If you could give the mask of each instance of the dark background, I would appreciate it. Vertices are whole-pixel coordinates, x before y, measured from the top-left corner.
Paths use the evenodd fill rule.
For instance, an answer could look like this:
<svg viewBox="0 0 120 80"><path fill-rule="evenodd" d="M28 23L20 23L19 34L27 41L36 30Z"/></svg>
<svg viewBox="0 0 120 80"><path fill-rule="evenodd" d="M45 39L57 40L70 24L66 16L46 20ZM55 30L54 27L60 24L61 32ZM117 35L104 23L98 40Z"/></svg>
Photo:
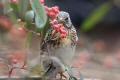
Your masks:
<svg viewBox="0 0 120 80"><path fill-rule="evenodd" d="M104 19L98 23L99 25L96 26L99 26L101 24L102 24L102 27L111 27L116 28L120 26L120 9L116 4L115 6L114 1L110 0L46 0L46 5L51 6L57 5L61 8L59 9L65 11L69 12L73 23L76 27L80 27L81 23L83 22L86 17L87 19L87 16L91 13L98 7L105 2L109 2L113 5L111 10L106 14L108 15L105 15ZM98 28L100 27L98 27L96 27Z"/></svg>

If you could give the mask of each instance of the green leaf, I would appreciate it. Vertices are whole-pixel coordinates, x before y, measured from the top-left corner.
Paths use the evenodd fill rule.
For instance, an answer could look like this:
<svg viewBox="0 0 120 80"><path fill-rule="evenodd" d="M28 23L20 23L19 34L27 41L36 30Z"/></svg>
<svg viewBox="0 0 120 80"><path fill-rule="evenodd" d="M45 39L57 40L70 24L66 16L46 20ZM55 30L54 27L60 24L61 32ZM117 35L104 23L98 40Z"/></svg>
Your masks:
<svg viewBox="0 0 120 80"><path fill-rule="evenodd" d="M26 11L27 11L29 0L18 0L18 11L20 18L24 19Z"/></svg>
<svg viewBox="0 0 120 80"><path fill-rule="evenodd" d="M12 9L9 2L9 0L5 0L5 3L4 14L8 15L10 19L11 19L13 23L17 23L17 19L13 11L13 7Z"/></svg>
<svg viewBox="0 0 120 80"><path fill-rule="evenodd" d="M8 14L8 13L13 11L13 10L10 5L9 0L5 0L5 3L4 14Z"/></svg>
<svg viewBox="0 0 120 80"><path fill-rule="evenodd" d="M46 24L47 20L46 12L45 11L44 6L40 4L39 0L30 0L31 6L34 11L36 16L35 19L35 23L37 28L42 29L43 29Z"/></svg>
<svg viewBox="0 0 120 80"><path fill-rule="evenodd" d="M90 30L92 28L99 22L103 19L106 13L108 13L108 10L109 12L112 7L113 6L109 3L105 3L103 4L90 14L86 20L85 18L85 20L81 25L81 30L86 31Z"/></svg>
<svg viewBox="0 0 120 80"><path fill-rule="evenodd" d="M49 20L47 19L46 25L45 25L43 30L42 31L41 37L40 41L42 42L42 41L45 37L46 33L51 30L50 23L49 25Z"/></svg>
<svg viewBox="0 0 120 80"><path fill-rule="evenodd" d="M40 27L43 26L44 26L41 21L39 17L36 15L35 18L35 23L38 29L42 28Z"/></svg>
<svg viewBox="0 0 120 80"><path fill-rule="evenodd" d="M16 4L17 3L11 3L10 5L12 9L16 12L18 12L18 8Z"/></svg>
<svg viewBox="0 0 120 80"><path fill-rule="evenodd" d="M28 11L27 11L25 15L25 21L29 24L33 21L35 14L34 16L34 11L32 10Z"/></svg>

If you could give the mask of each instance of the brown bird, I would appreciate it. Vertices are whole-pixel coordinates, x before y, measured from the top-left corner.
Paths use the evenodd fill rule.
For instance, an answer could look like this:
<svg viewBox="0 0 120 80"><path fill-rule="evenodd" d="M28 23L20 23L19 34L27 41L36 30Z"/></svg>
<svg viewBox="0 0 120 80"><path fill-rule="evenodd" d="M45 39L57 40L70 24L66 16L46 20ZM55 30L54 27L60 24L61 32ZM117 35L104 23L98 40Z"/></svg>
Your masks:
<svg viewBox="0 0 120 80"><path fill-rule="evenodd" d="M60 11L57 15L57 19L58 23L62 24L64 27L66 31L66 36L65 38L61 38L59 33L54 33L54 31L53 30L47 33L44 40L42 41L41 46L41 52L42 50L41 57L41 64L45 72L45 76L46 75L50 77L57 77L55 76L59 73L61 73L61 76L63 72L66 71L66 67L69 66L71 66L72 63L71 62L73 59L75 53L76 43L77 39L78 41L77 33L75 28L72 24L71 20L70 19L69 13L62 11Z"/></svg>

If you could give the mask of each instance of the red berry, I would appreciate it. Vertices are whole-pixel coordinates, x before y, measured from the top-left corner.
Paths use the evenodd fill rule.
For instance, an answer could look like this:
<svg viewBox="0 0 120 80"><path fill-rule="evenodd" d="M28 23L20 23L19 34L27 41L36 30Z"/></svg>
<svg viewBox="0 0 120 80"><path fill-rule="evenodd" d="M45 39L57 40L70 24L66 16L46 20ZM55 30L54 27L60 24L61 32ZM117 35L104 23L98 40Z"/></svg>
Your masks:
<svg viewBox="0 0 120 80"><path fill-rule="evenodd" d="M52 26L55 24L52 22L48 23Z"/></svg>
<svg viewBox="0 0 120 80"><path fill-rule="evenodd" d="M57 13L55 14L59 13L59 9L56 7L52 7L53 12Z"/></svg>
<svg viewBox="0 0 120 80"><path fill-rule="evenodd" d="M25 65L24 64L23 69L27 69L29 67Z"/></svg>
<svg viewBox="0 0 120 80"><path fill-rule="evenodd" d="M40 0L40 3L43 4L44 4L44 0Z"/></svg>
<svg viewBox="0 0 120 80"><path fill-rule="evenodd" d="M55 9L54 11L56 14L59 13L59 10Z"/></svg>
<svg viewBox="0 0 120 80"><path fill-rule="evenodd" d="M54 30L55 29L59 29L59 26L57 25L53 25Z"/></svg>
<svg viewBox="0 0 120 80"><path fill-rule="evenodd" d="M59 9L59 7L57 6L53 7L56 8L58 11Z"/></svg>
<svg viewBox="0 0 120 80"><path fill-rule="evenodd" d="M65 34L61 34L60 36L61 38L65 38Z"/></svg>
<svg viewBox="0 0 120 80"><path fill-rule="evenodd" d="M61 30L65 30L65 27L61 26L60 29Z"/></svg>
<svg viewBox="0 0 120 80"><path fill-rule="evenodd" d="M54 29L59 29L60 30L61 25L59 24L55 25L54 24Z"/></svg>
<svg viewBox="0 0 120 80"><path fill-rule="evenodd" d="M54 24L58 24L58 21L56 20L53 21Z"/></svg>
<svg viewBox="0 0 120 80"><path fill-rule="evenodd" d="M66 34L66 30L60 30L62 34Z"/></svg>
<svg viewBox="0 0 120 80"><path fill-rule="evenodd" d="M55 16L56 14L54 12L50 12L49 15L51 17Z"/></svg>
<svg viewBox="0 0 120 80"><path fill-rule="evenodd" d="M50 18L57 18L57 16L55 15Z"/></svg>
<svg viewBox="0 0 120 80"><path fill-rule="evenodd" d="M58 24L59 28L61 28L62 24Z"/></svg>
<svg viewBox="0 0 120 80"><path fill-rule="evenodd" d="M17 19L17 22L20 23L21 21L21 19Z"/></svg>
<svg viewBox="0 0 120 80"><path fill-rule="evenodd" d="M51 18L56 18L56 14L54 12L50 12L49 15Z"/></svg>
<svg viewBox="0 0 120 80"><path fill-rule="evenodd" d="M17 3L17 0L10 0L10 2Z"/></svg>
<svg viewBox="0 0 120 80"><path fill-rule="evenodd" d="M52 11L52 8L48 8L48 11Z"/></svg>
<svg viewBox="0 0 120 80"><path fill-rule="evenodd" d="M23 29L24 31L23 27L19 27L18 30L22 31Z"/></svg>
<svg viewBox="0 0 120 80"><path fill-rule="evenodd" d="M17 0L13 0L13 2L17 2Z"/></svg>
<svg viewBox="0 0 120 80"><path fill-rule="evenodd" d="M13 59L13 63L16 64L17 64L18 60L17 59Z"/></svg>
<svg viewBox="0 0 120 80"><path fill-rule="evenodd" d="M60 30L61 25L62 24L57 24L57 25Z"/></svg>
<svg viewBox="0 0 120 80"><path fill-rule="evenodd" d="M53 33L58 33L59 31L59 29L57 29L53 31L55 32Z"/></svg>
<svg viewBox="0 0 120 80"><path fill-rule="evenodd" d="M46 14L49 15L49 13L50 12L46 11Z"/></svg>
<svg viewBox="0 0 120 80"><path fill-rule="evenodd" d="M44 7L46 11L49 11L49 7L45 6Z"/></svg>
<svg viewBox="0 0 120 80"><path fill-rule="evenodd" d="M50 23L51 26L58 23L58 21L56 20L52 21Z"/></svg>

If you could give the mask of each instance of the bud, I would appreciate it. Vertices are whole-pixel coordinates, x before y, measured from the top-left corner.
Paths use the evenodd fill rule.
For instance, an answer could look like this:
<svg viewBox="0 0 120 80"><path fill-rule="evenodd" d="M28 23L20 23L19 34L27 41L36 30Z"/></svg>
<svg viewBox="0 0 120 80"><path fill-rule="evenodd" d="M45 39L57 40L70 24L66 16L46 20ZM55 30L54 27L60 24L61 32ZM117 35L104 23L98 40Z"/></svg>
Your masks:
<svg viewBox="0 0 120 80"><path fill-rule="evenodd" d="M56 16L57 15L53 12L50 12L49 15L51 18L55 18Z"/></svg>
<svg viewBox="0 0 120 80"><path fill-rule="evenodd" d="M16 3L17 3L17 0L10 0L10 4L11 2Z"/></svg>
<svg viewBox="0 0 120 80"><path fill-rule="evenodd" d="M27 69L29 67L25 65L24 64L23 69Z"/></svg>
<svg viewBox="0 0 120 80"><path fill-rule="evenodd" d="M60 30L60 31L62 34L66 34L66 30L62 30L64 29Z"/></svg>
<svg viewBox="0 0 120 80"><path fill-rule="evenodd" d="M49 11L49 7L45 6L44 7L46 11Z"/></svg>
<svg viewBox="0 0 120 80"><path fill-rule="evenodd" d="M59 26L57 25L53 25L54 30L55 29L59 29Z"/></svg>
<svg viewBox="0 0 120 80"><path fill-rule="evenodd" d="M58 21L56 20L53 21L54 24L58 24Z"/></svg>
<svg viewBox="0 0 120 80"><path fill-rule="evenodd" d="M40 3L43 4L44 4L44 0L40 0Z"/></svg>
<svg viewBox="0 0 120 80"><path fill-rule="evenodd" d="M57 7L52 7L53 12L57 13L55 14L59 13L59 8Z"/></svg>
<svg viewBox="0 0 120 80"><path fill-rule="evenodd" d="M59 7L57 6L53 7L56 8L58 11L59 9Z"/></svg>
<svg viewBox="0 0 120 80"><path fill-rule="evenodd" d="M61 26L60 29L61 30L65 30L65 27Z"/></svg>
<svg viewBox="0 0 120 80"><path fill-rule="evenodd" d="M22 20L21 19L17 19L17 21L19 24Z"/></svg>
<svg viewBox="0 0 120 80"><path fill-rule="evenodd" d="M49 24L52 26L55 24L51 21Z"/></svg>
<svg viewBox="0 0 120 80"><path fill-rule="evenodd" d="M48 11L51 12L52 10L52 8L48 8Z"/></svg>
<svg viewBox="0 0 120 80"><path fill-rule="evenodd" d="M65 34L61 34L60 37L61 38L65 38Z"/></svg>
<svg viewBox="0 0 120 80"><path fill-rule="evenodd" d="M52 31L55 33L58 33L59 31L59 29L57 29Z"/></svg>
<svg viewBox="0 0 120 80"><path fill-rule="evenodd" d="M62 27L62 24L58 24L59 27Z"/></svg>
<svg viewBox="0 0 120 80"><path fill-rule="evenodd" d="M45 12L47 13L45 14L50 15L48 11Z"/></svg>
<svg viewBox="0 0 120 80"><path fill-rule="evenodd" d="M18 60L17 59L13 59L13 63L16 64L17 64Z"/></svg>

